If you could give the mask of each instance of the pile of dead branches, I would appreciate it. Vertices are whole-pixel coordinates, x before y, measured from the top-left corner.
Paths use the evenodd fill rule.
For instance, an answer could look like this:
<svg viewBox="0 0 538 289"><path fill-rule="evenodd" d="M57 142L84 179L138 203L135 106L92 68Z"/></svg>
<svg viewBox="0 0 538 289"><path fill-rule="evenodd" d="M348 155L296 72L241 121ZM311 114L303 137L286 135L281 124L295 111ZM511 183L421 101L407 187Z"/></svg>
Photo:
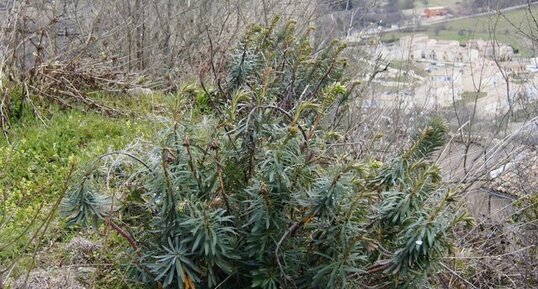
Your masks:
<svg viewBox="0 0 538 289"><path fill-rule="evenodd" d="M121 116L123 112L115 108L102 103L89 96L89 93L94 92L113 94L124 93L141 85L137 74L127 74L116 69L111 65L107 65L107 63L86 61L75 59L63 63L59 62L47 63L38 66L30 71L28 78L24 79L21 83L26 86L25 89L29 96L35 96L43 100L49 100L57 103L66 108L75 108L89 109L100 112L109 116Z"/></svg>

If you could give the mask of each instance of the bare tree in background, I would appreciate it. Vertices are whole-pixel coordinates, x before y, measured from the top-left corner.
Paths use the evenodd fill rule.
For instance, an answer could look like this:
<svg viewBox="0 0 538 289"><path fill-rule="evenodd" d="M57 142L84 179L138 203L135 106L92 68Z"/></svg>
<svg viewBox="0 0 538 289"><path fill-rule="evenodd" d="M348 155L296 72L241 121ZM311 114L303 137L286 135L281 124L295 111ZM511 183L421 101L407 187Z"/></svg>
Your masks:
<svg viewBox="0 0 538 289"><path fill-rule="evenodd" d="M317 7L315 1L238 0L213 1L203 0L183 0L179 1L165 0L152 1L142 0L122 0L106 1L68 0L58 1L39 0L35 1L12 1L6 4L6 28L2 34L4 63L16 63L19 69L26 69L46 59L47 63L77 59L89 59L103 63L110 62L110 66L123 72L138 71L157 72L158 80L163 81L162 76L168 73L182 74L178 70L198 69L200 65L208 59L208 54L211 50L209 42L213 42L213 53L221 54L234 38L249 24L259 22L267 22L277 15L286 19L297 19L300 26L307 27L315 23Z"/></svg>

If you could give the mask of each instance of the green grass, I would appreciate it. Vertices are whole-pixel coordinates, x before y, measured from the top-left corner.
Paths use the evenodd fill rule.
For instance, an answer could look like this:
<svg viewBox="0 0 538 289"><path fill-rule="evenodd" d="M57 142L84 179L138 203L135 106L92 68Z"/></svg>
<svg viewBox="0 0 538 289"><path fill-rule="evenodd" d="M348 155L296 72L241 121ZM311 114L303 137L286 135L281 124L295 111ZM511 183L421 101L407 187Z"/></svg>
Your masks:
<svg viewBox="0 0 538 289"><path fill-rule="evenodd" d="M523 56L532 56L531 48L523 42L528 39L524 34L538 33L538 28L532 19L528 9L519 9L503 13L503 15L494 15L477 17L452 21L430 26L424 26L420 31L400 32L393 32L382 34L382 41L389 41L397 39L403 36L421 33L425 34L434 39L443 40L456 40L465 43L472 39L478 39L487 40L492 38L504 43L511 45L516 49L518 49ZM538 20L538 7L534 7L531 11Z"/></svg>
<svg viewBox="0 0 538 289"><path fill-rule="evenodd" d="M455 8L464 0L427 0L427 4L426 2L425 4L423 0L415 0L414 3L414 7L417 9L421 9L429 7L442 6L449 8ZM400 0L400 3L401 7L405 7L406 0Z"/></svg>
<svg viewBox="0 0 538 289"><path fill-rule="evenodd" d="M464 106L468 104L474 103L476 100L487 96L487 92L481 91L482 92L468 91L463 91L461 95L461 99L457 100L455 104L457 105L455 106Z"/></svg>
<svg viewBox="0 0 538 289"><path fill-rule="evenodd" d="M64 193L69 176L80 174L88 164L104 153L115 150L120 150L138 138L148 139L163 128L162 122L155 120L156 115L169 116L174 106L185 104L180 97L158 95L133 98L119 95L92 94L93 98L126 112L125 116L113 118L97 113L71 109L65 110L53 105L41 109L45 122L34 116L26 105L17 105L16 115L11 119L12 126L9 131L9 142L0 135L0 264L5 267L14 264L11 277L24 276L29 269L33 268L34 252L38 255L36 266L44 268L59 266L62 262L64 251L61 246L74 236L74 231L66 226L56 212L46 233L39 229ZM111 270L118 270L116 266L107 266L101 270L95 283L123 284L124 280L113 274L106 274ZM99 256L101 263L118 264L117 257L110 257L111 254L118 254L114 244L116 238L109 237L106 243L108 252ZM43 258L40 252L47 247L47 256ZM126 286L114 285L110 288L129 288Z"/></svg>
<svg viewBox="0 0 538 289"><path fill-rule="evenodd" d="M415 2L415 7L418 8L422 8L439 6L443 6L449 8L455 8L464 0L428 0L426 6L423 1L419 0L418 0L416 1Z"/></svg>
<svg viewBox="0 0 538 289"><path fill-rule="evenodd" d="M61 266L66 253L62 246L74 236L75 232L72 228L66 227L65 223L58 215L55 205L63 197L70 175L74 181L99 156L109 151L120 150L137 139L150 139L163 129L176 111L183 112L177 114L177 118L198 121L204 117L204 110L211 110L208 101L199 89L186 85L178 94L170 95L157 94L137 97L94 92L86 92L92 99L123 112L121 117L114 118L95 112L82 112L86 108L74 109L62 109L56 105L34 102L42 117L36 117L27 101L22 100L20 91L15 85L11 90L9 141L0 134L0 265L1 269L14 264L10 273L11 281L33 268L48 268ZM126 241L111 234L104 244L108 248L99 257L98 263L107 264L97 268L99 272L94 277L95 286L102 288L136 288L125 284L124 275L110 273L120 269L129 257L123 253L123 246L116 243ZM46 231L41 228L50 213L55 212ZM48 256L42 257L42 250L46 250Z"/></svg>
<svg viewBox="0 0 538 289"><path fill-rule="evenodd" d="M111 150L118 150L137 138L150 137L159 125L144 118L130 116L118 118L109 118L97 113L86 113L75 110L63 110L53 107L46 112L51 116L45 123L25 112L20 119L12 120L13 126L10 130L8 143L5 138L0 138L0 262L29 252L25 245L31 240L34 233L54 204L63 193L66 181L72 171L80 169L81 164L89 162L97 156ZM143 115L150 107L151 100L139 99L135 101L119 98L115 102L122 101L124 107L131 106L139 114Z"/></svg>
<svg viewBox="0 0 538 289"><path fill-rule="evenodd" d="M461 95L462 99L469 101L473 101L477 98L482 98L486 96L487 94L487 92L482 91L478 92L470 91L463 91Z"/></svg>
<svg viewBox="0 0 538 289"><path fill-rule="evenodd" d="M423 67L416 65L412 62L411 61L391 60L390 64L389 62L389 67L399 70L404 71L408 71L413 70L415 74L424 77L428 75L428 74Z"/></svg>
<svg viewBox="0 0 538 289"><path fill-rule="evenodd" d="M9 141L0 134L0 267L5 268L12 265L8 283L25 274L33 268L50 268L61 267L68 253L63 246L82 231L83 236L91 236L96 233L91 229L75 231L72 227L67 227L54 208L65 192L66 186L73 183L98 156L110 151L121 150L137 139L153 139L173 118L173 113L179 111L176 118L200 121L211 107L205 94L193 86L186 86L174 95L157 94L137 97L95 92L85 92L94 100L122 111L122 116L114 118L95 112L82 112L86 109L63 109L53 104L33 103L39 110L41 118L36 116L26 101L22 100L20 91L15 85L11 90ZM130 282L126 285L125 274L117 274L118 270L124 272L124 264L129 263L130 256L124 253L125 239L108 233L104 243L105 248L97 257L96 270L91 282L95 288L138 288ZM55 213L46 231L41 228L51 211ZM98 228L99 234L104 234L103 228ZM70 175L73 181L69 183Z"/></svg>

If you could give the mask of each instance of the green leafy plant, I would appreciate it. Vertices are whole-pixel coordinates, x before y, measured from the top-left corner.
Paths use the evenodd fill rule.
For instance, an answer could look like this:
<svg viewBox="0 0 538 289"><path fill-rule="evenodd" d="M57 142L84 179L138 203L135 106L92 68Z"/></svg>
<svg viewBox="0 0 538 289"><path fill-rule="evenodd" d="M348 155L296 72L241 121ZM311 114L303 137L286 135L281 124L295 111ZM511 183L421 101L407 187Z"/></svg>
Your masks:
<svg viewBox="0 0 538 289"><path fill-rule="evenodd" d="M365 159L357 159L337 145L345 141L333 115L345 113L347 104L352 100L353 85L341 78L345 61L339 56L343 46L336 42L314 54L306 35L297 35L292 22L281 26L276 21L268 27L254 26L231 54L227 79L211 98L220 100L213 106L224 112L196 122L179 116L152 146L119 153L112 166L88 172L73 188L63 207L69 222L83 224L88 217L94 217L109 225L128 241L133 252L133 264L147 283L158 283L167 288L345 288L357 283L372 287L419 288L427 286L439 268L442 257L450 250L454 226L468 219L465 215L456 215L456 201L452 192L442 181L438 167L428 159L443 144L446 125L440 119L433 119L420 129L407 149L391 162L384 165ZM98 184L113 184L112 189L123 193L105 196L96 189L89 195L81 193L82 188L90 179ZM105 212L95 209L95 199L110 198L115 205Z"/></svg>

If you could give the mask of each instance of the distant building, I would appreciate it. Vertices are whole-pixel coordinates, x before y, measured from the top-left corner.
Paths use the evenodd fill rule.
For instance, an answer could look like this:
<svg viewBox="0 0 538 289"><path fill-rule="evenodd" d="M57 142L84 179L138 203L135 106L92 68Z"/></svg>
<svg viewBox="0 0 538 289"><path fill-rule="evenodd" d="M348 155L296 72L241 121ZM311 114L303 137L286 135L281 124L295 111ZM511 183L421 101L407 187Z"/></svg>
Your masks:
<svg viewBox="0 0 538 289"><path fill-rule="evenodd" d="M482 40L470 40L468 43L468 47L472 49L477 49L484 57L491 58L495 58L501 61L509 61L513 59L514 55L514 51L512 47L508 45L496 41L490 40L486 41Z"/></svg>
<svg viewBox="0 0 538 289"><path fill-rule="evenodd" d="M515 75L519 75L524 74L528 72L526 64L515 61L513 61L509 62L503 63L502 67L505 72L509 74Z"/></svg>
<svg viewBox="0 0 538 289"><path fill-rule="evenodd" d="M417 35L413 36L405 36L400 38L400 44L399 49L403 52L395 56L399 59L411 59L415 61L442 61L448 63L460 62L458 63L467 62L477 56L471 55L469 49L461 47L459 41L439 40L431 39L424 35Z"/></svg>
<svg viewBox="0 0 538 289"><path fill-rule="evenodd" d="M425 17L429 18L439 16L446 16L448 13L448 9L445 7L441 7L441 6L439 7L432 7L426 8L424 9L424 13Z"/></svg>
<svg viewBox="0 0 538 289"><path fill-rule="evenodd" d="M513 48L509 45L494 41L474 40L470 40L467 44L462 46L459 41L451 40L440 40L432 39L427 36L422 34L410 36L404 36L400 38L399 45L393 48L399 50L393 53L393 59L404 60L411 59L415 61L443 61L447 63L454 63L465 64L480 58L495 59L502 62L509 62L513 60L515 56ZM531 70L526 68L511 66L509 71L520 74ZM538 63L535 70L538 70Z"/></svg>

